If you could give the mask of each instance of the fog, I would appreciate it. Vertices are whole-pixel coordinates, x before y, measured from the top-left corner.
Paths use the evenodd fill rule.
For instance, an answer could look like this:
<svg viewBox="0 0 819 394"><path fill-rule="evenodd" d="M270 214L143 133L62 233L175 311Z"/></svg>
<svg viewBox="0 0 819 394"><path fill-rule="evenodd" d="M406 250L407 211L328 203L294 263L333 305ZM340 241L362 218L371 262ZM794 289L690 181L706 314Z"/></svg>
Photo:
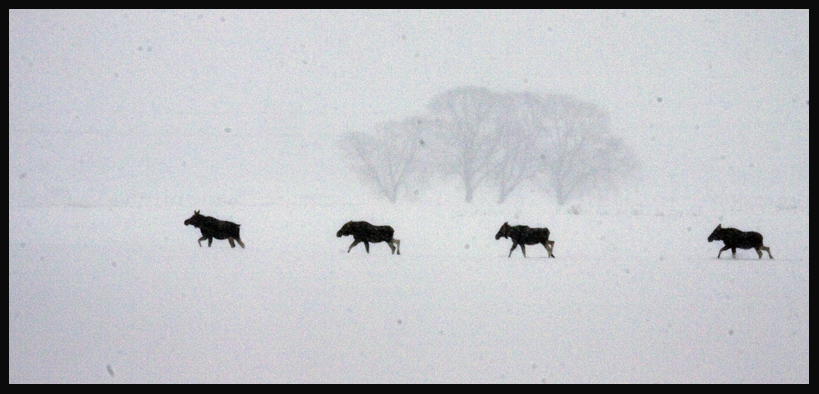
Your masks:
<svg viewBox="0 0 819 394"><path fill-rule="evenodd" d="M809 11L29 11L9 10L9 382L385 382L590 382L809 382ZM480 189L470 205L449 179L436 179L426 188L390 204L361 185L335 143L344 132L373 130L375 124L419 115L438 93L461 86L478 86L500 91L567 94L596 105L610 115L612 132L635 150L640 168L621 184L560 204L534 188L520 188L499 206L494 195ZM775 258L759 260L752 249L715 259L721 243L707 243L708 234L717 224L762 232ZM348 219L393 225L403 253L394 257L383 243L346 252L351 240L334 234ZM507 258L510 242L492 237L504 221L552 229L556 260L534 246ZM231 249L225 240L199 248L199 232L182 222L200 208L203 214L240 223L246 248Z"/></svg>

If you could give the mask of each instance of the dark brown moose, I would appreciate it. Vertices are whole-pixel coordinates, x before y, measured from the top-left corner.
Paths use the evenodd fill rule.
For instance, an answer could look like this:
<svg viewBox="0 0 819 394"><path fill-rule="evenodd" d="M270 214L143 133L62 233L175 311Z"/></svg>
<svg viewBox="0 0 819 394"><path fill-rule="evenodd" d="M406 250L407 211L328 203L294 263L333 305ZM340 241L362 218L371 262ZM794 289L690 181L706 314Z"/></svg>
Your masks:
<svg viewBox="0 0 819 394"><path fill-rule="evenodd" d="M718 253L718 258L720 258L722 252L726 250L731 249L733 257L736 258L736 249L756 249L760 259L764 256L762 251L766 251L769 255L769 258L773 259L769 248L763 245L763 237L760 233L751 231L747 232L741 231L734 228L722 228L720 223L708 238L708 242L717 241L723 241L725 245Z"/></svg>
<svg viewBox="0 0 819 394"><path fill-rule="evenodd" d="M525 258L526 256L525 245L529 245L542 244L546 249L551 259L555 257L552 253L554 242L549 240L550 231L546 228L531 228L525 225L511 226L506 222L501 227L495 237L497 240L503 237L512 239L513 244L508 257L511 257L512 252L519 244Z"/></svg>
<svg viewBox="0 0 819 394"><path fill-rule="evenodd" d="M389 225L379 226L373 225L365 221L348 221L337 233L337 237L352 235L355 239L348 249L348 254L353 247L362 242L364 243L367 253L369 253L369 242L373 243L386 242L391 249L393 254L400 254L400 240L393 239L394 229Z"/></svg>
<svg viewBox="0 0 819 394"><path fill-rule="evenodd" d="M242 248L246 248L240 237L240 225L229 221L223 221L212 217L201 215L197 209L193 216L183 222L186 226L191 225L200 229L202 236L198 241L201 248L201 241L207 239L209 248L211 246L213 238L220 239L227 239L233 249L235 246L234 239Z"/></svg>

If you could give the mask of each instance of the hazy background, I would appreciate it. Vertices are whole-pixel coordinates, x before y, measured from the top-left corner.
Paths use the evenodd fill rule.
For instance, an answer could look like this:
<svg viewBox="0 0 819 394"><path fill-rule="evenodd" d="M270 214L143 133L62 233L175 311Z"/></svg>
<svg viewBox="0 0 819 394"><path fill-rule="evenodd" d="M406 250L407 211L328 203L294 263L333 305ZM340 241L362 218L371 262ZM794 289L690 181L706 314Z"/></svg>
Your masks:
<svg viewBox="0 0 819 394"><path fill-rule="evenodd" d="M61 320L63 307L31 294L57 294L67 301L88 293L58 286L62 278L76 276L80 288L99 272L50 260L64 255L99 262L101 269L121 269L110 289L125 288L135 299L144 290L126 275L122 255L133 253L146 261L192 262L174 272L186 278L209 255L195 245L196 231L181 224L194 210L242 223L246 249L248 259L267 262L271 255L252 256L253 248L273 247L289 273L284 251L295 253L295 261L318 261L327 241L332 264L350 243L332 236L342 222L355 218L390 223L403 230L407 257L425 241L433 244L415 263L439 265L434 251L450 250L423 234L421 218L447 229L455 219L475 224L457 243L458 250L485 256L481 247L495 247L490 256L507 258L508 244L479 241L506 220L553 226L557 258L591 258L590 273L600 257L645 252L667 264L675 242L670 235L656 254L647 241L613 243L614 236L594 235L602 244L582 253L580 222L599 230L619 231L614 223L628 227L627 234L662 233L670 215L698 248L692 255L714 258L719 247L704 240L716 224L763 230L774 256L795 259L794 272L778 276L791 295L773 297L782 302L809 295L809 11L252 11L9 11L9 109L10 381L94 381L127 373L106 373L104 366L127 357L113 345L81 375L68 369L48 368L50 356L38 343L64 343L60 336L45 340L35 333L52 331L42 321ZM612 130L636 151L641 169L619 188L560 206L534 191L520 190L500 208L491 192L466 205L442 183L392 208L360 185L334 143L343 132L372 130L374 124L420 114L435 95L458 86L478 86L500 91L569 94L609 111ZM724 370L716 369L715 375L625 372L621 375L596 374L579 367L567 375L553 375L543 381L631 381L715 381ZM230 369L217 373L205 367L182 375L132 372L131 381L276 381L288 381L274 374L243 378ZM413 381L405 373L325 375L294 366L302 375L289 381ZM807 297L797 306L794 348L806 351L796 360L808 368L809 312ZM432 381L475 381L480 374L465 367L445 375L418 374ZM286 232L321 236L308 252L278 239ZM336 286L320 271L312 271L297 287ZM789 375L760 375L764 381L808 381L807 369L796 369ZM226 279L215 262L202 280L213 285ZM161 286L174 286L149 264L142 273ZM734 286L761 281L765 274L756 272ZM153 331L138 324L105 330ZM358 268L352 279L366 284L367 269ZM727 374L728 380L753 381L753 375ZM110 309L88 308L87 315L108 314ZM48 310L29 320L24 310ZM170 247L181 244L190 255L179 255ZM570 277L561 283L581 294ZM604 216L578 220L577 212ZM776 303L763 311L789 310ZM160 296L145 313L165 303ZM247 284L238 273L227 280ZM617 265L611 272L635 272ZM647 305L655 294L640 294ZM172 316L185 307L174 303ZM638 227L653 219L648 231ZM219 359L221 351L204 352Z"/></svg>
<svg viewBox="0 0 819 394"><path fill-rule="evenodd" d="M444 90L463 85L485 86L497 90L567 93L595 104L611 114L613 131L639 152L649 187L674 188L683 198L710 193L709 187L730 188L776 196L775 203L808 204L798 196L807 196L809 108L809 12L803 11L608 11L9 11L10 205L15 206L37 199L55 203L105 203L136 198L200 198L217 192L208 181L239 189L234 193L268 193L263 186L248 184L274 169L253 173L264 167L264 139L303 134L333 137L347 131L369 131L375 123L421 113L431 98ZM219 145L209 154L243 158L229 170L211 168L201 173L187 167L200 159L195 151L207 151L210 141ZM74 176L86 179L100 167L120 169L97 186L78 186ZM60 149L49 153L30 150L31 139L56 138ZM254 147L229 145L244 135L257 142ZM712 171L714 157L731 172ZM306 159L323 155L307 150Z"/></svg>

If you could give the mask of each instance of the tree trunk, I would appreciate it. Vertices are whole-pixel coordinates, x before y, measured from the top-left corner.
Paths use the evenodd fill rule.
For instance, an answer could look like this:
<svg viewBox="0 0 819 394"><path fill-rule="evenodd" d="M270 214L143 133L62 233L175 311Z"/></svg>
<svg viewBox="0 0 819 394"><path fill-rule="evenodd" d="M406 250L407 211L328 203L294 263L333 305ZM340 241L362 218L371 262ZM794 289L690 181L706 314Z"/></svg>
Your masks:
<svg viewBox="0 0 819 394"><path fill-rule="evenodd" d="M474 188L470 185L469 184L465 184L465 200L467 203L471 203L473 199L474 192Z"/></svg>

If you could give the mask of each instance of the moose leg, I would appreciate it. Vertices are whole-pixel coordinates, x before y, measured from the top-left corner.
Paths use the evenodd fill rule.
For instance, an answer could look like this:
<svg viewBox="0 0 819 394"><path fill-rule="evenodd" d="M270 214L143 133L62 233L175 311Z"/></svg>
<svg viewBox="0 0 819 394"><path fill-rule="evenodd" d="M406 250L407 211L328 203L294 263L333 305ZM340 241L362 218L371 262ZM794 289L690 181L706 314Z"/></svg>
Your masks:
<svg viewBox="0 0 819 394"><path fill-rule="evenodd" d="M213 239L214 238L210 237L208 239L208 247L211 247Z"/></svg>
<svg viewBox="0 0 819 394"><path fill-rule="evenodd" d="M205 236L201 237L198 241L200 247L202 246L201 243L201 241L207 239L207 238L208 237Z"/></svg>
<svg viewBox="0 0 819 394"><path fill-rule="evenodd" d="M350 245L348 249L348 253L349 253L351 249L359 243L362 241L358 240L354 240L354 242Z"/></svg>
<svg viewBox="0 0 819 394"><path fill-rule="evenodd" d="M730 246L726 246L722 248L721 248L718 255L718 258L720 258L722 252L732 248L728 247Z"/></svg>
<svg viewBox="0 0 819 394"><path fill-rule="evenodd" d="M513 245L511 249L510 248L509 256L507 257L511 257L512 252L514 251L518 244L515 242L513 242Z"/></svg>
<svg viewBox="0 0 819 394"><path fill-rule="evenodd" d="M770 258L773 259L772 255L771 255L769 247L761 246L756 248L757 251L760 259L764 256L763 255L762 251L766 251L769 255Z"/></svg>
<svg viewBox="0 0 819 394"><path fill-rule="evenodd" d="M525 245L522 243L521 242L520 247L524 256L525 258L526 256L525 249Z"/></svg>
<svg viewBox="0 0 819 394"><path fill-rule="evenodd" d="M235 248L235 246L234 239L232 237L228 237L229 245L230 243L231 248Z"/></svg>
<svg viewBox="0 0 819 394"><path fill-rule="evenodd" d="M238 242L239 245L243 248L245 248L245 246L243 242L242 242L240 238L236 237L238 238L235 238L236 242Z"/></svg>
<svg viewBox="0 0 819 394"><path fill-rule="evenodd" d="M555 257L553 254L553 249L554 241L547 241L549 240L545 241L544 240L543 244L547 251L548 251L550 259Z"/></svg>
<svg viewBox="0 0 819 394"><path fill-rule="evenodd" d="M367 241L363 241L365 246L366 251L369 255L369 242Z"/></svg>
<svg viewBox="0 0 819 394"><path fill-rule="evenodd" d="M400 240L394 239L392 239L388 241L387 242L392 251L392 254L396 254L396 250L398 255L400 255Z"/></svg>
<svg viewBox="0 0 819 394"><path fill-rule="evenodd" d="M736 255L736 248L734 247L735 248L731 248L732 252L732 257L735 258L737 257L735 257Z"/></svg>

